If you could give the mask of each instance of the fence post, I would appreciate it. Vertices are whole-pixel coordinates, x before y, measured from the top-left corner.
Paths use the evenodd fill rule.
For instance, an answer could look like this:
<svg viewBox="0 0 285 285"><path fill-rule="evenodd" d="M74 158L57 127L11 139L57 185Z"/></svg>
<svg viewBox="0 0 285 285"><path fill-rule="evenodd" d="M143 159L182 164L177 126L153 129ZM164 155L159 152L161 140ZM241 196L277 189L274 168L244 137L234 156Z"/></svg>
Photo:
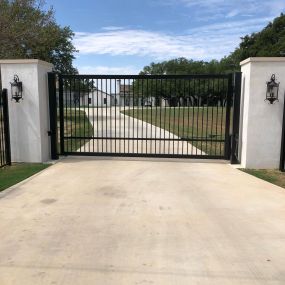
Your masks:
<svg viewBox="0 0 285 285"><path fill-rule="evenodd" d="M234 89L233 110L233 116L232 127L231 148L231 164L237 164L239 163L238 152L239 134L240 124L240 109L241 89L241 72L236 72L234 75Z"/></svg>
<svg viewBox="0 0 285 285"><path fill-rule="evenodd" d="M49 102L50 122L50 129L49 133L51 145L51 159L55 160L59 158L58 155L57 147L58 143L57 137L57 108L56 87L56 74L52 72L48 72L48 78L49 98Z"/></svg>
<svg viewBox="0 0 285 285"><path fill-rule="evenodd" d="M2 93L3 105L4 126L5 142L5 149L6 163L7 165L11 165L11 149L10 138L9 119L8 99L8 93L7 89L3 89Z"/></svg>
<svg viewBox="0 0 285 285"><path fill-rule="evenodd" d="M225 136L225 151L224 156L225 154L225 159L228 160L230 159L231 150L230 137L230 119L232 100L233 81L233 74L230 74L228 78L228 88L226 98L226 117Z"/></svg>

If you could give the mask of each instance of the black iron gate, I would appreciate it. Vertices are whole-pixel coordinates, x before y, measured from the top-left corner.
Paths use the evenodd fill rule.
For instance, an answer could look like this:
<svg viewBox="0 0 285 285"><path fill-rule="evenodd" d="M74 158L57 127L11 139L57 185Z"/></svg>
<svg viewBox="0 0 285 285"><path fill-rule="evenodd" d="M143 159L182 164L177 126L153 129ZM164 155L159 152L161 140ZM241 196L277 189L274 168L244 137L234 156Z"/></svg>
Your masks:
<svg viewBox="0 0 285 285"><path fill-rule="evenodd" d="M223 75L136 75L132 76L124 75L56 75L52 73L49 77L51 120L51 130L53 159L57 156L55 149L59 149L58 153L64 155L142 156L159 157L179 157L229 159L236 163L240 86L240 73ZM59 80L56 85L56 76Z"/></svg>
<svg viewBox="0 0 285 285"><path fill-rule="evenodd" d="M7 89L3 89L2 91L0 86L0 167L11 164L11 156L10 143L9 124L8 103Z"/></svg>

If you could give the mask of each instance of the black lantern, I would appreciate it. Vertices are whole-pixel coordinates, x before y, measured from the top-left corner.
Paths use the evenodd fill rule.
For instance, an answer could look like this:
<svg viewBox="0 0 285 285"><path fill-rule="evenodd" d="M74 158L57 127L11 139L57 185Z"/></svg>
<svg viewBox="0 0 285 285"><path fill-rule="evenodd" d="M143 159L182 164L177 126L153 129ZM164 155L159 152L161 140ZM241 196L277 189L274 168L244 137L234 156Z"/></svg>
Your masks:
<svg viewBox="0 0 285 285"><path fill-rule="evenodd" d="M18 104L19 102L19 100L22 99L23 92L22 83L23 82L19 81L19 77L16 75L14 75L14 77L13 82L9 83L11 84L11 89L12 99L14 99Z"/></svg>
<svg viewBox="0 0 285 285"><path fill-rule="evenodd" d="M280 83L278 82L277 84L276 80L275 75L274 73L271 77L270 81L267 82L267 86L266 97L265 101L268 100L270 104L272 104L276 101L278 101L279 85Z"/></svg>

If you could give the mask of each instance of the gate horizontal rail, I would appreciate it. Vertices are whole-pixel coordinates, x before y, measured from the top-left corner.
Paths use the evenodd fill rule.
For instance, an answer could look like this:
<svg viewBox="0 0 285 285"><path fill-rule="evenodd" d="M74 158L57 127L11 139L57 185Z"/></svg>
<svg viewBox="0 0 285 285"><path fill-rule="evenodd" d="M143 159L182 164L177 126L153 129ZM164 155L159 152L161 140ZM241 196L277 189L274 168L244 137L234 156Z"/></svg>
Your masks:
<svg viewBox="0 0 285 285"><path fill-rule="evenodd" d="M99 137L91 137L85 136L87 137L83 137L77 136L79 137L63 137L67 140L77 139L86 140L107 140L105 139L112 140L122 140L122 138ZM202 138L176 138L178 139L172 138L164 138L163 141L194 141L199 142L207 140L208 139ZM156 141L160 139L156 138L131 138L131 137L127 139L130 140L145 140ZM215 142L224 142L224 140L215 140ZM211 141L209 138L208 141Z"/></svg>
<svg viewBox="0 0 285 285"><path fill-rule="evenodd" d="M196 74L198 75L62 75L63 78L68 79L120 79L169 79L220 79L228 79L230 75L226 74L200 74L202 75Z"/></svg>
<svg viewBox="0 0 285 285"><path fill-rule="evenodd" d="M56 94L56 100L52 100L53 108L56 112L57 123L53 120L53 129L50 133L55 137L59 134L58 142L53 141L53 149L57 143L60 148L59 154L66 155L86 155L168 157L203 158L229 159L231 150L231 131L233 92L233 74L185 75L64 75L58 74L58 85L53 80L50 84L50 90ZM55 78L54 74L49 78ZM59 127L59 133L55 130Z"/></svg>

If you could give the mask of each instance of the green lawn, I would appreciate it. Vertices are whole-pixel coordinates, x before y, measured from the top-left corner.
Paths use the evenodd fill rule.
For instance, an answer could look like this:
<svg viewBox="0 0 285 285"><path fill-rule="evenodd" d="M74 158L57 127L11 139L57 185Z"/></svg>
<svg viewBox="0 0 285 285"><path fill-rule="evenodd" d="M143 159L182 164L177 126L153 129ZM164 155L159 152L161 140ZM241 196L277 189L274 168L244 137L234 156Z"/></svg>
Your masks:
<svg viewBox="0 0 285 285"><path fill-rule="evenodd" d="M260 169L240 169L240 170L252 175L256 177L264 180L281 187L285 188L285 173L278 170Z"/></svg>
<svg viewBox="0 0 285 285"><path fill-rule="evenodd" d="M18 164L14 164L11 166L6 166L2 168L0 168L0 192L9 187L24 180L25 179L48 167L51 165L45 164L36 164L20 163L16 163Z"/></svg>
<svg viewBox="0 0 285 285"><path fill-rule="evenodd" d="M93 129L92 125L89 120L84 111L80 110L69 109L65 109L64 112L64 136L66 137L79 136L84 137L93 136ZM65 139L64 141L64 145L65 151L70 152L75 152L81 147L88 142L88 140L72 139ZM58 131L59 129L59 123L60 125L59 115L58 117ZM60 141L60 136L58 133L58 138ZM60 146L58 149L60 150Z"/></svg>
<svg viewBox="0 0 285 285"><path fill-rule="evenodd" d="M210 155L224 155L224 142L215 142L215 140L224 139L225 133L226 109L221 107L173 107L169 108L151 107L153 108L147 107L149 108L125 110L125 114L144 121L173 133L179 137L190 141L188 142ZM191 142L191 138L202 138L208 141L195 141Z"/></svg>

